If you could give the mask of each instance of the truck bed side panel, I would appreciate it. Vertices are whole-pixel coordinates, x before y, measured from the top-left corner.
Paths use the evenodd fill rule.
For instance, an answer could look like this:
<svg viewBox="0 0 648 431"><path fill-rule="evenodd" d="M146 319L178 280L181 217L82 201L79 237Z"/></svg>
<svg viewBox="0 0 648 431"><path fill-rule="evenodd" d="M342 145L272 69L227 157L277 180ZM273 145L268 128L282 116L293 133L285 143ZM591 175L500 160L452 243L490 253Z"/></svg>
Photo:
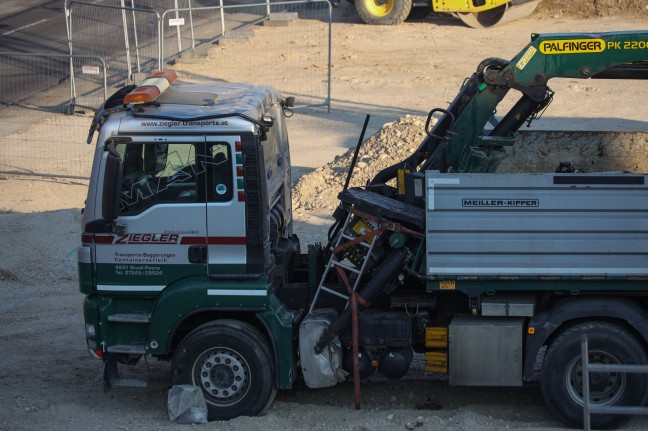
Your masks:
<svg viewBox="0 0 648 431"><path fill-rule="evenodd" d="M432 278L499 277L595 277L618 278L648 276L648 191L645 175L613 173L603 174L441 174L428 172L426 177L427 191L426 225L427 233L427 275Z"/></svg>

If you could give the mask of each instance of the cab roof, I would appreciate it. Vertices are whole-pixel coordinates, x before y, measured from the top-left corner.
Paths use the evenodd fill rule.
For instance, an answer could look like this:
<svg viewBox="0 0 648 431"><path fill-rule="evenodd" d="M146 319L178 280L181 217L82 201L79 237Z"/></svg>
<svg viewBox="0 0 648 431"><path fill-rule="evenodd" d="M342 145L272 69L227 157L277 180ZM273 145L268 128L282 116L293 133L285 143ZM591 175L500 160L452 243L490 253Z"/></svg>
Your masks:
<svg viewBox="0 0 648 431"><path fill-rule="evenodd" d="M281 98L278 92L270 86L250 84L218 83L210 83L208 84L175 84L170 87L157 99L155 104L148 105L137 108L135 116L139 113L144 114L148 117L160 117L184 120L214 116L222 116L230 114L238 114L247 116L255 120L260 120L262 115L268 111L273 104L280 102Z"/></svg>

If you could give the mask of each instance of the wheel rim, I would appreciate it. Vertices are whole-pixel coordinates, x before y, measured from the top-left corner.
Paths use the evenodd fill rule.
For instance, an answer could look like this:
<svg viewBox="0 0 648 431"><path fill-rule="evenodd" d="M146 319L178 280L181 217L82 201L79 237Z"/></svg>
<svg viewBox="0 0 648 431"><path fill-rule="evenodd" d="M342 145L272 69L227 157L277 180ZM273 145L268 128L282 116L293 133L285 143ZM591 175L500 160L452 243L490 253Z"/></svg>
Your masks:
<svg viewBox="0 0 648 431"><path fill-rule="evenodd" d="M232 349L224 348L215 348L207 351L196 361L194 369L194 383L199 383L203 391L207 402L224 406L233 405L246 395L250 387L251 377L249 367L242 355Z"/></svg>
<svg viewBox="0 0 648 431"><path fill-rule="evenodd" d="M367 10L371 15L381 17L387 16L393 10L395 0L365 0L365 3Z"/></svg>
<svg viewBox="0 0 648 431"><path fill-rule="evenodd" d="M614 405L624 392L626 384L626 376L624 373L602 372L594 373L590 372L590 404L596 406ZM566 368L565 379L565 383L568 394L576 404L583 406L583 389L582 362L579 356L571 360ZM588 363L608 364L609 365L614 364L619 365L620 363L616 358L607 352L595 351L590 351L588 357Z"/></svg>

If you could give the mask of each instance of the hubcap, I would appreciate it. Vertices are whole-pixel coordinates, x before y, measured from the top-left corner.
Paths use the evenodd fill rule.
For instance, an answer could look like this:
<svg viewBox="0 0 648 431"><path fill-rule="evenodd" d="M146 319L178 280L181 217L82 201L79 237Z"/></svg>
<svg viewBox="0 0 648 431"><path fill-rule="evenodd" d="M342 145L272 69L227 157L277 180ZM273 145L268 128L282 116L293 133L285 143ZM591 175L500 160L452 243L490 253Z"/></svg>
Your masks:
<svg viewBox="0 0 648 431"><path fill-rule="evenodd" d="M199 382L208 402L221 405L230 405L238 401L248 392L250 385L250 377L249 366L243 357L237 352L233 350L225 348L217 348L206 351L196 363L194 371L194 381Z"/></svg>
<svg viewBox="0 0 648 431"><path fill-rule="evenodd" d="M394 6L394 0L365 0L367 9L371 15L380 17L387 16L392 10Z"/></svg>
<svg viewBox="0 0 648 431"><path fill-rule="evenodd" d="M625 390L626 382L626 376L624 373L602 372L590 373L589 372L590 402L593 405L600 406L613 405L621 396ZM566 369L565 382L567 391L569 395L575 403L581 406L583 405L583 387L582 364L580 356L571 360ZM590 351L588 357L588 363L609 364L621 364L616 358L607 352L595 351Z"/></svg>

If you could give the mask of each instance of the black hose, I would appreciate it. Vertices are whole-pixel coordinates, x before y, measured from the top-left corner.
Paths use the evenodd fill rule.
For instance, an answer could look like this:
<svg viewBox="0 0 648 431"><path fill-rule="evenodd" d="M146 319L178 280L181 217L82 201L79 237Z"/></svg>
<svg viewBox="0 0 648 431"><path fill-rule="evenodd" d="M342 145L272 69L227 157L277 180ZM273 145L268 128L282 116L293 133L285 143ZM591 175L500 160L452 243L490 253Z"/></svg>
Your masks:
<svg viewBox="0 0 648 431"><path fill-rule="evenodd" d="M485 59L479 63L476 70L478 74L482 74L486 68L493 68L499 70L504 69L509 64L509 60L504 59L495 57L491 57Z"/></svg>
<svg viewBox="0 0 648 431"><path fill-rule="evenodd" d="M506 114L492 131L491 130L490 136L507 136L511 133L517 131L522 125L544 102L536 102L528 96L524 94L518 101L510 111Z"/></svg>
<svg viewBox="0 0 648 431"><path fill-rule="evenodd" d="M407 248L403 247L404 248L394 249L390 255L386 258L377 272L358 294L363 301L357 301L357 307L358 313L366 308L362 303L369 304L388 288L389 281L393 279L409 259L411 254ZM321 353L326 346L338 335L348 327L351 320L352 314L351 306L348 306L322 334L319 339L314 349L317 354Z"/></svg>

